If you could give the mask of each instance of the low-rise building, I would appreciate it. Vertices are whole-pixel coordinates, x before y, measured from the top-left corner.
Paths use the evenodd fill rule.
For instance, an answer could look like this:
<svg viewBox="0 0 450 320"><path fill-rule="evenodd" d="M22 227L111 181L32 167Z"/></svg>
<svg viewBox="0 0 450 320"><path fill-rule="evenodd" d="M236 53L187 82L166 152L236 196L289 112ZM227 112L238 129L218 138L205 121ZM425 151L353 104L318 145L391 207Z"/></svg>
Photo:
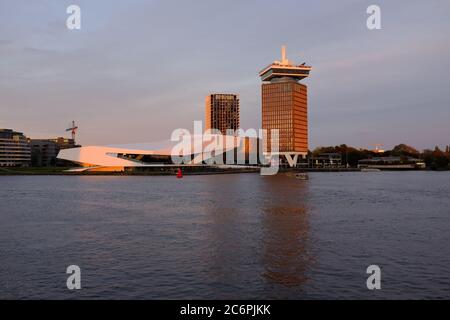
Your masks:
<svg viewBox="0 0 450 320"><path fill-rule="evenodd" d="M365 169L381 169L390 170L421 169L425 169L426 165L423 160L411 157L396 157L393 156L389 157L375 157L368 159L358 160L358 168Z"/></svg>
<svg viewBox="0 0 450 320"><path fill-rule="evenodd" d="M228 168L253 168L264 160L264 164L269 164L269 160L262 153L262 146L257 145L263 143L255 137L218 135L213 134L206 140L203 135L193 135L178 142L174 141L167 141L163 143L116 147L90 146L61 150L58 155L58 159L70 161L83 167L73 170L79 172L88 172L105 171L110 172L137 171L142 172L147 169L151 170L169 168L195 167L199 168L204 167L223 169ZM210 142L222 140L220 145Z"/></svg>
<svg viewBox="0 0 450 320"><path fill-rule="evenodd" d="M309 159L309 166L313 168L337 168L342 166L342 155L339 153L323 153L316 156L311 156Z"/></svg>
<svg viewBox="0 0 450 320"><path fill-rule="evenodd" d="M31 153L30 146L25 135L23 133L15 131L11 129L0 129L0 166L15 166L13 167L29 166L31 163Z"/></svg>
<svg viewBox="0 0 450 320"><path fill-rule="evenodd" d="M78 147L75 143L74 139L70 139L62 137L50 139L28 139L31 147L31 158L32 166L39 167L46 167L51 166L64 165L61 160L57 160L57 156L60 150Z"/></svg>

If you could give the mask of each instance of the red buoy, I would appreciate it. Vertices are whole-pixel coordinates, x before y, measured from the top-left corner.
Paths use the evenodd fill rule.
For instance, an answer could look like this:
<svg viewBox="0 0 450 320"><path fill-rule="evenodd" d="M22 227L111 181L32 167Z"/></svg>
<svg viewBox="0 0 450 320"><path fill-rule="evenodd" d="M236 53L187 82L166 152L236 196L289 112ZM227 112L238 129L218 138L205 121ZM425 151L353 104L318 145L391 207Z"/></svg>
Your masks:
<svg viewBox="0 0 450 320"><path fill-rule="evenodd" d="M181 168L179 168L177 174L177 178L183 178L183 176Z"/></svg>

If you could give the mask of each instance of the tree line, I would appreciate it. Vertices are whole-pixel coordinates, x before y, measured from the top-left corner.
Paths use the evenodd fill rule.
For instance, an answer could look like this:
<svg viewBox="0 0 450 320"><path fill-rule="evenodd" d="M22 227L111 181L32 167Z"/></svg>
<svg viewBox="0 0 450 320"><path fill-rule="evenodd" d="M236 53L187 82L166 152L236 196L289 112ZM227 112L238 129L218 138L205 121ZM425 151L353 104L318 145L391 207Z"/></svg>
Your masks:
<svg viewBox="0 0 450 320"><path fill-rule="evenodd" d="M400 157L400 161L406 161L410 157L423 160L428 168L434 170L450 170L450 146L446 146L445 150L441 150L437 145L434 150L426 149L421 152L414 148L405 144L400 144L396 146L391 150L387 150L382 153L376 152L371 150L356 148L343 144L338 146L319 147L310 152L309 155L314 157L324 153L337 153L341 154L343 164L348 164L353 167L357 166L359 160L368 159L376 157L387 157L391 156L396 157Z"/></svg>

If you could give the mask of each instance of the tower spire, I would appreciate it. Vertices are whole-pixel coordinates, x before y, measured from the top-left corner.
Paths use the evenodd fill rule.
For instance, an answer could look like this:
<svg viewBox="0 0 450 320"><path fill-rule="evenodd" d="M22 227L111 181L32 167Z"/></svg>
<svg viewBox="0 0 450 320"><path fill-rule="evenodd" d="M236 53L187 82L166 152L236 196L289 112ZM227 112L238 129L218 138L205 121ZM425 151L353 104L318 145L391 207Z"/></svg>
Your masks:
<svg viewBox="0 0 450 320"><path fill-rule="evenodd" d="M288 59L286 57L286 46L284 45L282 45L281 50L281 64L283 65L287 65L288 63Z"/></svg>

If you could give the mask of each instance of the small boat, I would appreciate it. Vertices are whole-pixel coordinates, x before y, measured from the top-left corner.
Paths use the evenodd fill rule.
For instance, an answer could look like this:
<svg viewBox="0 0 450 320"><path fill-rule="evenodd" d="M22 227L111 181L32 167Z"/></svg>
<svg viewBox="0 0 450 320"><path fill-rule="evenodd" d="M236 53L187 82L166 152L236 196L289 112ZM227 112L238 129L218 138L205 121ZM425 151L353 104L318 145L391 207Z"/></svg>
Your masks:
<svg viewBox="0 0 450 320"><path fill-rule="evenodd" d="M361 169L361 172L379 172L382 170L375 168L365 168Z"/></svg>
<svg viewBox="0 0 450 320"><path fill-rule="evenodd" d="M309 176L304 172L296 172L289 171L291 172L288 172L282 173L288 177L293 178L295 178L301 180L309 180Z"/></svg>
<svg viewBox="0 0 450 320"><path fill-rule="evenodd" d="M305 173L296 173L295 178L301 180L309 180L309 176Z"/></svg>

